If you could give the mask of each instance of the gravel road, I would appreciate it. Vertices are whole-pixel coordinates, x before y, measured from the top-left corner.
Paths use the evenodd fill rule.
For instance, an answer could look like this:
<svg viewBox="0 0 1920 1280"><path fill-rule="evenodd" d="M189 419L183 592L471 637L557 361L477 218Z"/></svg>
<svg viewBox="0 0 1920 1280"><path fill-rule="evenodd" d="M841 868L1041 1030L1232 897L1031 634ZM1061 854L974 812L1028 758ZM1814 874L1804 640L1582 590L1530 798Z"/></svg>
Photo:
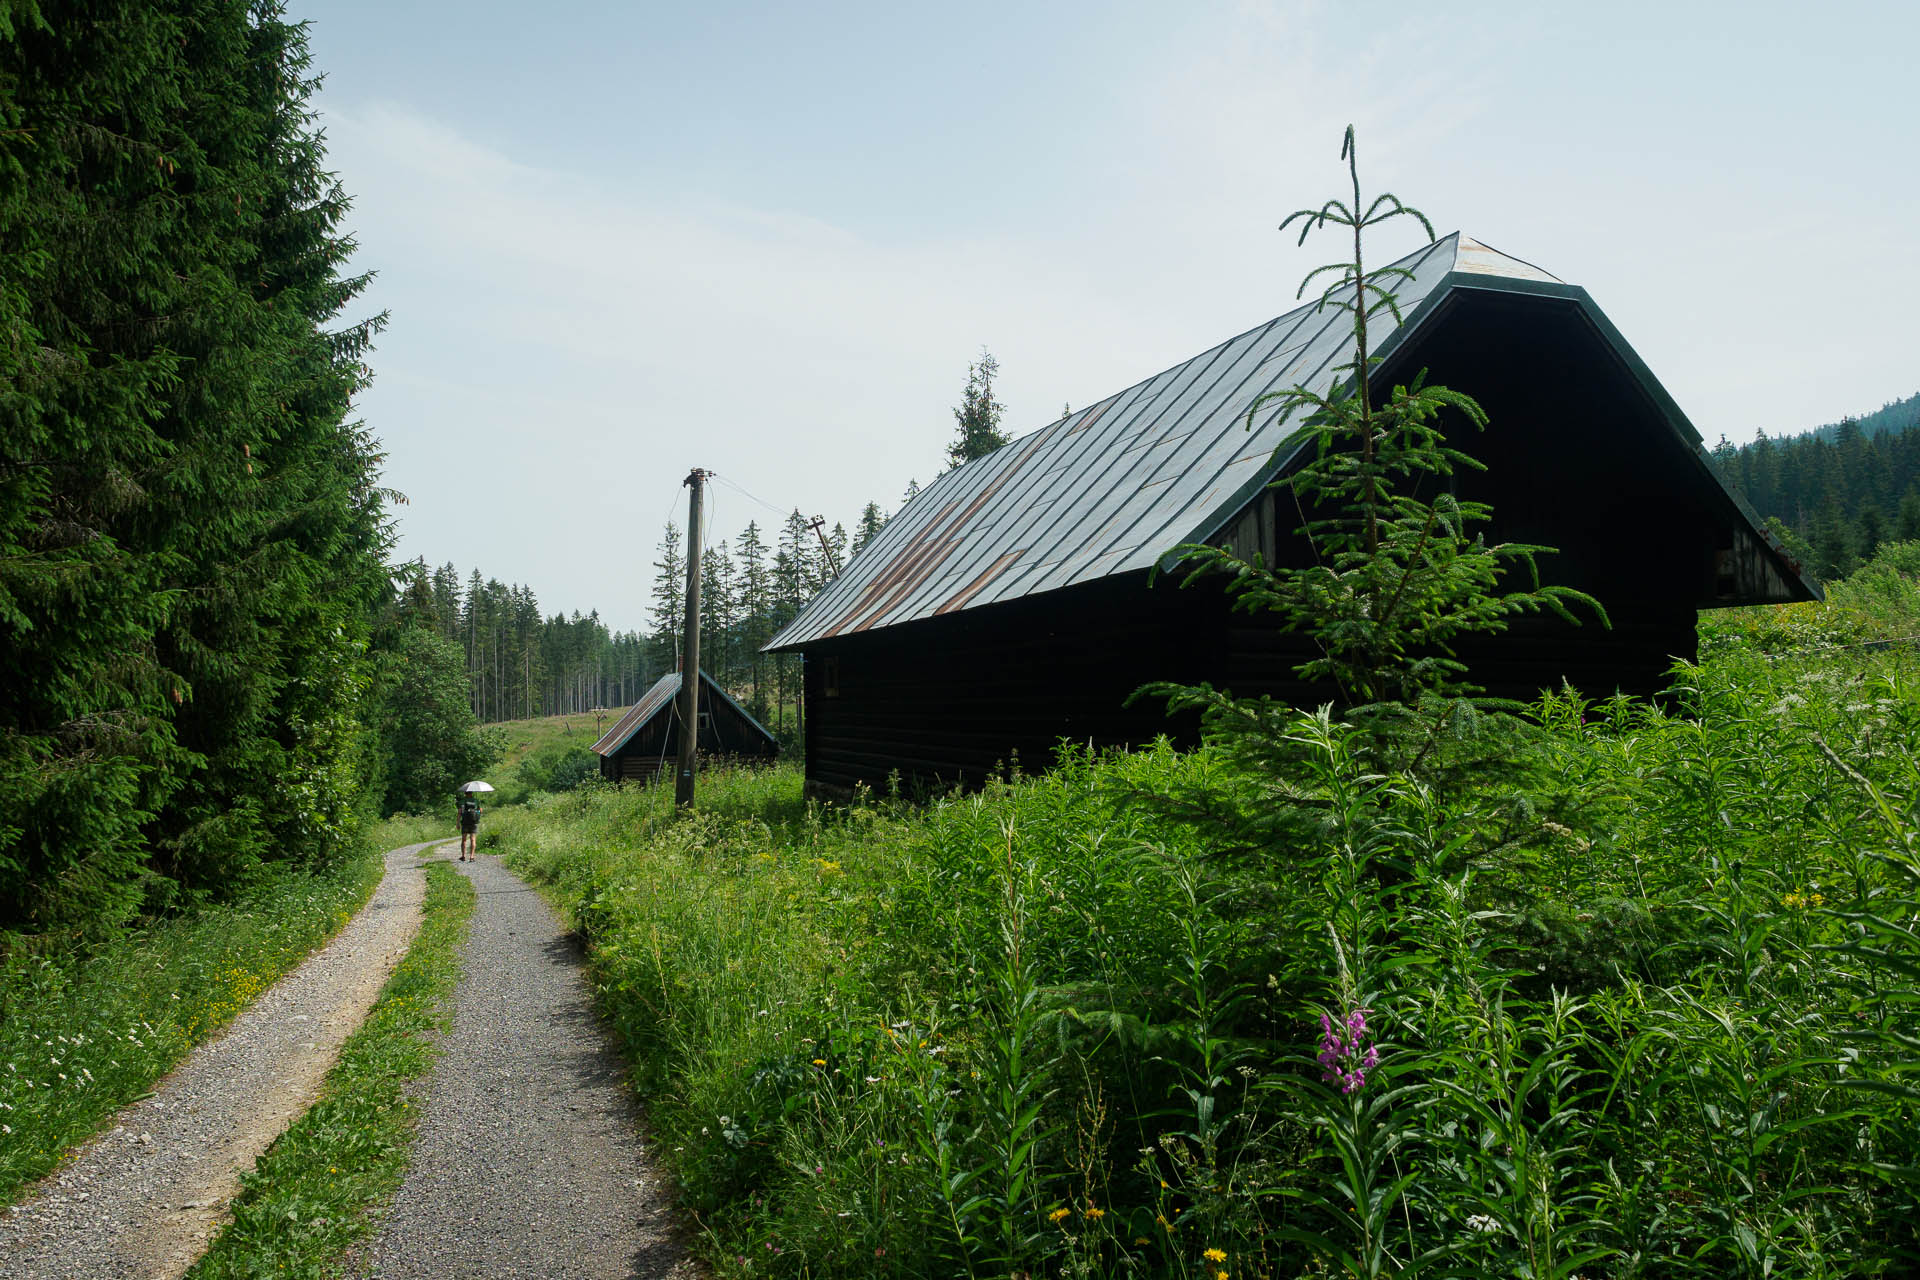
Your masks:
<svg viewBox="0 0 1920 1280"><path fill-rule="evenodd" d="M672 1237L666 1190L645 1149L632 1096L623 1083L623 1066L593 1011L578 948L544 900L490 856L455 865L473 880L477 898L453 1020L426 1094L411 1168L378 1236L358 1263L358 1274L373 1280L540 1277L550 1280L690 1279L698 1274Z"/></svg>
<svg viewBox="0 0 1920 1280"><path fill-rule="evenodd" d="M71 1163L38 1184L24 1201L0 1217L0 1275L12 1280L173 1280L193 1264L223 1220L242 1173L277 1136L310 1106L345 1037L358 1027L418 929L425 888L417 856L432 846L420 843L387 854L384 877L368 905L329 942L237 1016L218 1037L198 1047L148 1098L123 1110L110 1130L85 1145Z"/></svg>

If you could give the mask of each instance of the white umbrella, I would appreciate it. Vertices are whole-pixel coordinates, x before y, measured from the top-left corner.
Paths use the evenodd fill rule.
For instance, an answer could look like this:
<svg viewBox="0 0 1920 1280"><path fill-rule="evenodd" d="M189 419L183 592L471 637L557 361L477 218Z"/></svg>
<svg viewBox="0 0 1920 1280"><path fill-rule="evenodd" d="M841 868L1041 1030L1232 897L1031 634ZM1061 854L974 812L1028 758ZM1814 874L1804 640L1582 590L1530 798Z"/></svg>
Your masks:
<svg viewBox="0 0 1920 1280"><path fill-rule="evenodd" d="M495 788L483 781L468 781L456 790L460 793L494 792Z"/></svg>

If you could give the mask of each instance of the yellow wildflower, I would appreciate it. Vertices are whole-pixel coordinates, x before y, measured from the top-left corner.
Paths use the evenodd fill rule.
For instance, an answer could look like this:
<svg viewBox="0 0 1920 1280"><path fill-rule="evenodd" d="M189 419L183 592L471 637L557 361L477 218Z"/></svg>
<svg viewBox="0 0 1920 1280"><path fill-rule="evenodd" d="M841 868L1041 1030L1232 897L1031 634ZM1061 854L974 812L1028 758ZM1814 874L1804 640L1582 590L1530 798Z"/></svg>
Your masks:
<svg viewBox="0 0 1920 1280"><path fill-rule="evenodd" d="M1222 1250L1216 1247L1211 1247L1203 1251L1202 1257L1210 1262L1219 1263L1224 1262L1227 1258L1227 1254Z"/></svg>
<svg viewBox="0 0 1920 1280"><path fill-rule="evenodd" d="M1104 1217L1105 1211L1097 1207L1089 1207L1084 1214L1085 1218L1090 1221L1097 1221Z"/></svg>
<svg viewBox="0 0 1920 1280"><path fill-rule="evenodd" d="M812 1065L823 1067L827 1064L825 1059L817 1058L812 1060Z"/></svg>
<svg viewBox="0 0 1920 1280"><path fill-rule="evenodd" d="M1054 1223L1058 1223L1070 1215L1070 1210L1063 1207L1055 1210L1049 1213L1048 1218L1049 1222Z"/></svg>

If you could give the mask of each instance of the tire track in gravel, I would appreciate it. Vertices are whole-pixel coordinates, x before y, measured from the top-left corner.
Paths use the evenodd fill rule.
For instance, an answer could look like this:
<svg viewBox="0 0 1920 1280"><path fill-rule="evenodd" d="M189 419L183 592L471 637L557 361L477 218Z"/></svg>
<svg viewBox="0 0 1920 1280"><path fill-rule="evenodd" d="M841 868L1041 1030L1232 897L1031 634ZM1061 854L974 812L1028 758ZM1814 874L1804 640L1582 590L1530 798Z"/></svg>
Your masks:
<svg viewBox="0 0 1920 1280"><path fill-rule="evenodd" d="M121 1111L111 1129L82 1146L73 1161L41 1182L0 1220L0 1275L16 1280L174 1280L192 1265L225 1220L228 1205L259 1154L312 1104L346 1037L362 1023L385 981L419 929L425 889L418 857L438 841L391 850L374 896L336 936L239 1014L218 1036L200 1045L145 1099Z"/></svg>
<svg viewBox="0 0 1920 1280"><path fill-rule="evenodd" d="M490 856L456 866L471 878L477 894L452 1023L429 1081L410 1169L375 1241L363 1251L355 1273L371 1280L538 1277L548 1280L690 1280L700 1274L683 1253L673 1229L665 1186L640 1136L638 1107L624 1081L624 1065L594 1012L578 946L544 899Z"/></svg>

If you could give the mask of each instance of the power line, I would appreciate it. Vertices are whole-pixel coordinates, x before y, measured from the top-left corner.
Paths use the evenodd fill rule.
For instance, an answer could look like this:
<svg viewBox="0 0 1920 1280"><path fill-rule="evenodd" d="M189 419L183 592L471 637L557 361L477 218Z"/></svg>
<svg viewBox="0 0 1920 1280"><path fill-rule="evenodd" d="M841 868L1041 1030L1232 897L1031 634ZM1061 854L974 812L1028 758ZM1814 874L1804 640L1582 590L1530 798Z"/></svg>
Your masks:
<svg viewBox="0 0 1920 1280"><path fill-rule="evenodd" d="M717 473L709 473L713 478L726 485L750 500L758 504L784 519L790 512L779 508L752 494L731 479Z"/></svg>

